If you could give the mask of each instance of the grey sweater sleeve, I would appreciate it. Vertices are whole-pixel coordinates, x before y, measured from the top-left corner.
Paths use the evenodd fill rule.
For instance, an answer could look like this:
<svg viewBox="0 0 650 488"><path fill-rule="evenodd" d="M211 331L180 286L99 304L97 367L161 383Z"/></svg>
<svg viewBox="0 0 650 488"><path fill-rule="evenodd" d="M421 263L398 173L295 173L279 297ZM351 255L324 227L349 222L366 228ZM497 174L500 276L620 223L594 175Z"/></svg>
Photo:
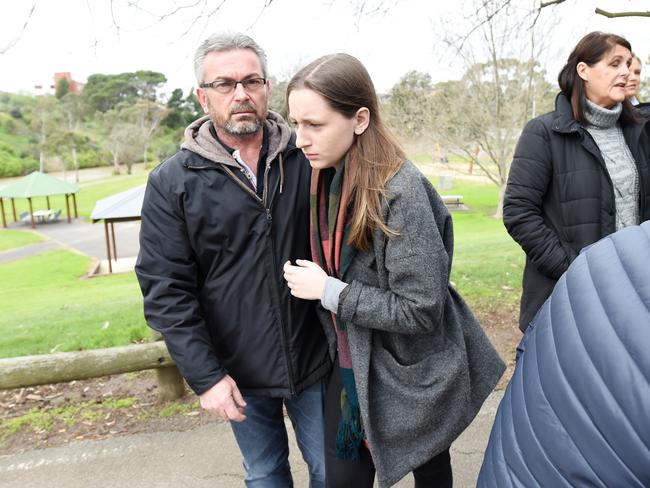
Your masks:
<svg viewBox="0 0 650 488"><path fill-rule="evenodd" d="M330 312L337 313L339 302L339 294L349 285L334 277L328 276L326 279L321 300L322 306Z"/></svg>

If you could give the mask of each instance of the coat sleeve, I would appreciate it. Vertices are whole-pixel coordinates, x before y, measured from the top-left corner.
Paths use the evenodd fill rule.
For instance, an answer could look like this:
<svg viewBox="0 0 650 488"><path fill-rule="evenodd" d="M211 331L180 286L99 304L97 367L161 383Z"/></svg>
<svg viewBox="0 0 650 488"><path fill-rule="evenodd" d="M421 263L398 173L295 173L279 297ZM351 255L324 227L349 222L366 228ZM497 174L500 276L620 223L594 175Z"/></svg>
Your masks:
<svg viewBox="0 0 650 488"><path fill-rule="evenodd" d="M136 272L143 295L145 317L150 327L162 334L168 349L181 373L195 392L201 394L222 379L226 373L214 353L198 299L197 266L192 247L188 238L180 196L164 184L160 172L154 171L149 177L143 204L140 237L140 250L136 265Z"/></svg>
<svg viewBox="0 0 650 488"><path fill-rule="evenodd" d="M386 237L376 232L375 241L385 241L383 265L387 276L387 289L368 285L359 280L354 280L340 293L338 315L345 324L404 334L431 333L441 324L448 287L450 260L436 221L430 198L437 198L439 205L445 206L431 187L432 195L428 194L424 182L413 182L411 187L395 194L389 202L386 222L389 228L398 231L399 235ZM373 254L369 253L358 253L354 259L364 259ZM448 221L440 225L450 224L449 215L445 214Z"/></svg>
<svg viewBox="0 0 650 488"><path fill-rule="evenodd" d="M575 256L569 256L573 251L562 245L556 231L548 225L544 218L542 205L552 179L553 171L551 147L547 131L541 121L534 119L526 125L518 142L511 167L505 193L503 211L503 221L510 235L523 249L529 259L542 274L557 280L566 269Z"/></svg>

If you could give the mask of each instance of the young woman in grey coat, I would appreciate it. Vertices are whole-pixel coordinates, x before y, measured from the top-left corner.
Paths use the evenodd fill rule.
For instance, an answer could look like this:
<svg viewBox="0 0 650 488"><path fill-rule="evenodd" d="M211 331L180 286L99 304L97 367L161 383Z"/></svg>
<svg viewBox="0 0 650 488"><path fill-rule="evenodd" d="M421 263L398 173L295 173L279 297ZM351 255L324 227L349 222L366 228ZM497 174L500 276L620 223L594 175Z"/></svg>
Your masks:
<svg viewBox="0 0 650 488"><path fill-rule="evenodd" d="M297 132L296 145L301 148L313 167L311 197L311 243L313 260L285 264L285 277L293 296L304 299L321 299L321 315L335 365L329 384L326 401L326 466L328 487L371 487L376 473L380 487L391 486L412 471L418 487L452 486L449 446L470 423L504 371L504 365L469 309L449 284L453 243L451 217L431 183L406 159L403 152L381 122L374 85L362 64L351 55L339 54L319 58L296 74L287 88L289 111Z"/></svg>

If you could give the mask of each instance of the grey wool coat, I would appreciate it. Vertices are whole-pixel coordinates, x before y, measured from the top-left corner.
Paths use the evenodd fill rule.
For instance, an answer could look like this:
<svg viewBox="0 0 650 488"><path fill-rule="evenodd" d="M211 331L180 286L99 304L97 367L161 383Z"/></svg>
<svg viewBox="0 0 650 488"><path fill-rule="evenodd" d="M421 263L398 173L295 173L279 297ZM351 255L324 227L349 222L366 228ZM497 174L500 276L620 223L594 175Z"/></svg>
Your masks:
<svg viewBox="0 0 650 488"><path fill-rule="evenodd" d="M505 366L467 305L449 284L453 245L453 235L451 217L440 197L425 176L408 160L386 186L386 202L383 209L384 221L400 235L387 237L379 230L374 233L370 252L357 252L347 270L343 270L343 281L350 284L340 293L337 318L347 326L354 373L364 428L376 469L379 487L390 487L413 470L450 446L474 418L480 407L503 373ZM320 313L333 357L336 345L330 313L321 308Z"/></svg>

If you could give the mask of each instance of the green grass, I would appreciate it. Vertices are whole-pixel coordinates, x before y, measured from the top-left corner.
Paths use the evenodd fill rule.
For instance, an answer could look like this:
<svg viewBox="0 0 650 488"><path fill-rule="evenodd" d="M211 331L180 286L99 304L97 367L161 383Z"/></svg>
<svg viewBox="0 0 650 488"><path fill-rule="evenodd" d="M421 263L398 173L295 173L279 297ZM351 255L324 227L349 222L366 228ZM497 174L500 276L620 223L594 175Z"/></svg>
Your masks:
<svg viewBox="0 0 650 488"><path fill-rule="evenodd" d="M0 229L0 253L8 250L22 247L43 241L45 239L40 235L27 230L18 230Z"/></svg>
<svg viewBox="0 0 650 488"><path fill-rule="evenodd" d="M5 263L0 266L0 295L2 299L2 312L0 316L0 357L7 357L119 346L151 337L144 321L142 307L142 298L134 273L122 274L85 279L80 279L88 270L91 261L89 257L64 250L56 250L20 260Z"/></svg>
<svg viewBox="0 0 650 488"><path fill-rule="evenodd" d="M97 201L98 200L146 183L148 174L138 174L136 175L118 175L108 178L86 183L80 185L81 189L77 196L78 209L80 216L89 217Z"/></svg>
<svg viewBox="0 0 650 488"><path fill-rule="evenodd" d="M498 198L498 188L492 184L470 182L455 180L453 188L443 193L462 195L464 203L469 207L469 211L453 211L452 215L454 226L455 246L451 280L472 306L477 308L516 304L519 300L521 291L521 277L524 261L524 253L508 234L501 220L492 217L496 209ZM433 182L437 184L434 177Z"/></svg>
<svg viewBox="0 0 650 488"><path fill-rule="evenodd" d="M0 265L0 293L3 298L0 316L0 357L6 357L117 346L150 338L150 333L143 319L141 294L134 273L82 279L90 265L90 258L65 250L56 250L50 252ZM468 182L456 179L453 188L444 193L463 195L463 199L469 210L452 212L455 234L455 253L451 279L457 288L475 309L517 305L521 290L521 275L524 259L522 250L508 235L501 221L492 217L496 208L498 193L496 186L488 183ZM135 177L120 177L95 182L84 187L88 201L143 183L146 176L140 175Z"/></svg>

